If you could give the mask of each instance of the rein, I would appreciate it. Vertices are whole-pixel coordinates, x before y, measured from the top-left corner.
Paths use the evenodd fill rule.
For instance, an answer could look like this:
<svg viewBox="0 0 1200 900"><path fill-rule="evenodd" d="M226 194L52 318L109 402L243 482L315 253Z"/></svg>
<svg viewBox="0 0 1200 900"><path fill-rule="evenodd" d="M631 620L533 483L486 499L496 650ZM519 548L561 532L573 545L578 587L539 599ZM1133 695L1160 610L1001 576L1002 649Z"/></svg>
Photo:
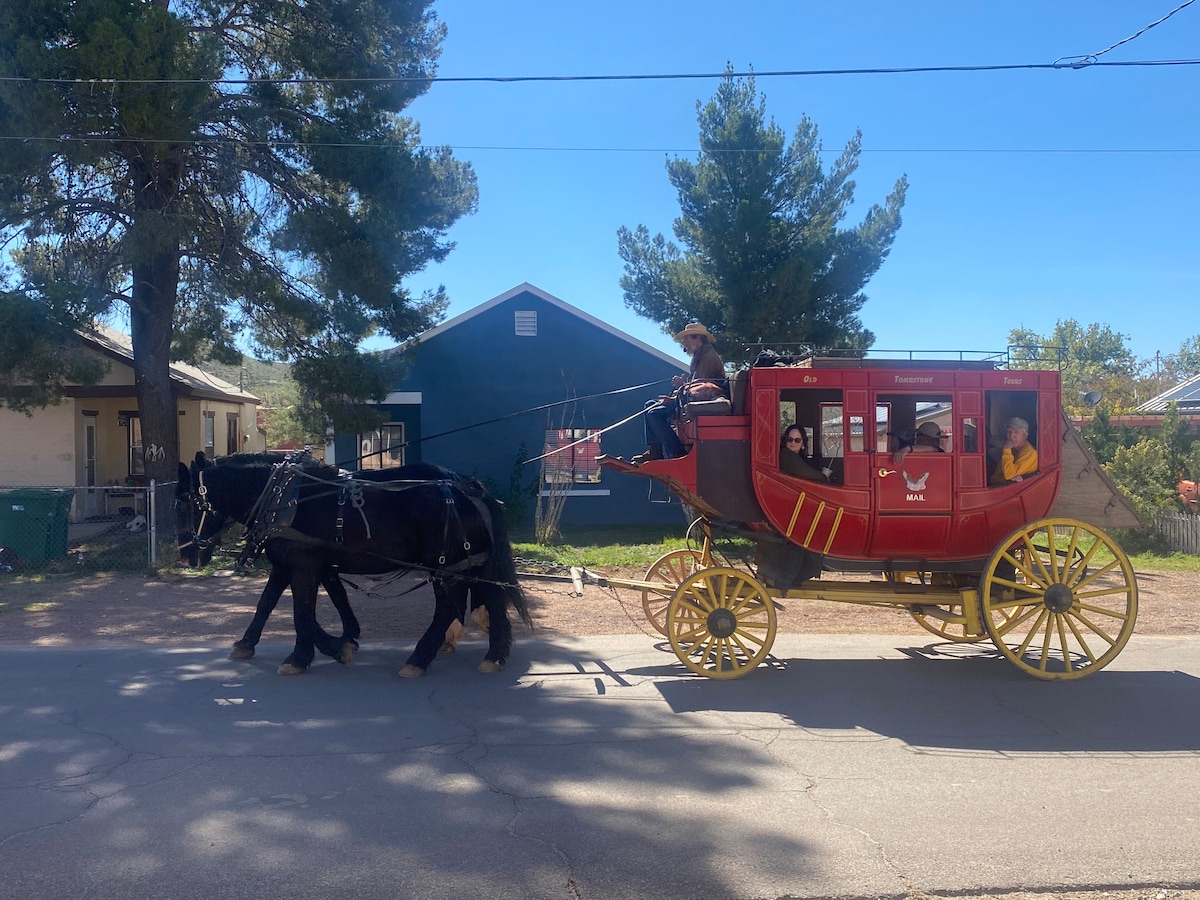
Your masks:
<svg viewBox="0 0 1200 900"><path fill-rule="evenodd" d="M365 511L365 488L391 492L404 491L427 485L438 485L446 511L443 517L443 548L436 567L393 558L370 550L355 550L357 554L386 563L399 570L424 572L432 579L452 578L473 583L483 583L512 588L519 585L462 575L462 571L482 564L488 557L487 552L472 553L472 543L466 538L452 488L457 483L446 479L429 480L417 479L384 482L364 481L342 472L335 483L305 470L301 465L286 461L275 464L262 491L242 523L248 531L245 544L235 567L240 571L261 554L268 540L279 537L325 548L344 547L344 511L347 501L360 514L368 541L372 539L371 526ZM262 515L283 509L284 490L297 478L303 478L329 488L289 501L291 506L332 496L337 496L337 514L334 522L335 538L331 541L301 532L290 524L276 525L261 521ZM210 547L213 541L200 539L208 514L218 514L209 500L203 469L198 475L197 507L201 510L200 524L196 531L195 541L199 546ZM467 556L447 567L445 550L451 543L451 519L462 540L462 547ZM464 491L483 517L490 533L492 529L490 511L479 499Z"/></svg>

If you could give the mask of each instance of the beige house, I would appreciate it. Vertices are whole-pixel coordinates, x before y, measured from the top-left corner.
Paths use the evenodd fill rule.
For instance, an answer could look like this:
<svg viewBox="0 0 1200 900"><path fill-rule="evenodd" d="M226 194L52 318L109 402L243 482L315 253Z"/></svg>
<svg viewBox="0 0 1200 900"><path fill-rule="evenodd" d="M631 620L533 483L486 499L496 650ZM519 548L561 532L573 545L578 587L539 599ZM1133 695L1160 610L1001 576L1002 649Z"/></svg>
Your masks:
<svg viewBox="0 0 1200 900"><path fill-rule="evenodd" d="M144 485L144 458L156 448L143 447L136 395L131 338L103 325L80 337L89 351L110 362L110 369L101 382L92 387L68 387L63 403L34 411L31 416L5 409L0 410L0 486L67 486ZM189 462L200 449L211 457L265 449L265 439L256 422L259 398L193 366L174 362L170 368L179 414L179 459ZM96 492L79 491L71 518L81 518L95 513Z"/></svg>

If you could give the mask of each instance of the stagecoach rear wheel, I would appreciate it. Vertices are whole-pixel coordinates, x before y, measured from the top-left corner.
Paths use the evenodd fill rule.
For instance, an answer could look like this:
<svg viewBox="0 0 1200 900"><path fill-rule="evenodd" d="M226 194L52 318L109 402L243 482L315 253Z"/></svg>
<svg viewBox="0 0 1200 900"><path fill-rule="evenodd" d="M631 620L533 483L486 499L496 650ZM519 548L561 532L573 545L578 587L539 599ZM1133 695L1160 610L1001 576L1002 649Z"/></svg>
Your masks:
<svg viewBox="0 0 1200 900"><path fill-rule="evenodd" d="M644 581L662 584L660 587L642 589L642 606L650 623L660 635L667 636L666 617L667 609L678 585L687 577L704 566L702 551L690 548L671 551L662 556L648 568Z"/></svg>
<svg viewBox="0 0 1200 900"><path fill-rule="evenodd" d="M1101 669L1115 658L1132 635L1137 611L1137 588L1133 569L1124 551L1101 530L1076 519L1050 517L1019 528L1003 540L986 565L980 585L984 622L998 650L1019 668L1036 677L1050 680L1077 679Z"/></svg>
<svg viewBox="0 0 1200 900"><path fill-rule="evenodd" d="M739 677L757 666L769 653L777 628L775 605L766 588L751 576L731 567L714 567L700 570L683 579L666 609L667 636L679 660L691 671L711 678L728 679Z"/></svg>

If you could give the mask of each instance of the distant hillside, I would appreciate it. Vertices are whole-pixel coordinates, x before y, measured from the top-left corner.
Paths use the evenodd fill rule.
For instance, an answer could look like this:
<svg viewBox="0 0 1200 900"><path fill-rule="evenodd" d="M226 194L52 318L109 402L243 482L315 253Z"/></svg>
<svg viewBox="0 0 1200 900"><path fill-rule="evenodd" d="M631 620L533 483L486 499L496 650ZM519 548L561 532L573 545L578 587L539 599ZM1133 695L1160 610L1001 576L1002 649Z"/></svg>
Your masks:
<svg viewBox="0 0 1200 900"><path fill-rule="evenodd" d="M212 361L203 364L202 368L216 376L257 396L268 402L280 389L293 383L290 364L264 362L248 357L244 357L241 366L223 364Z"/></svg>

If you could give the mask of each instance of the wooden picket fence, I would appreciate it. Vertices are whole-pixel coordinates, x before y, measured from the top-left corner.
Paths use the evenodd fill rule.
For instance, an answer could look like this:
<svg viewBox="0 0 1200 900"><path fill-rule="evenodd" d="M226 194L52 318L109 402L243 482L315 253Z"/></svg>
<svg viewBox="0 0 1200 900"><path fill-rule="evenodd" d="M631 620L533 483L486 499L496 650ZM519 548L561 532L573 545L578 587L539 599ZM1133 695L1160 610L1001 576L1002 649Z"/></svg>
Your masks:
<svg viewBox="0 0 1200 900"><path fill-rule="evenodd" d="M1159 516L1156 523L1159 529L1167 539L1172 550L1189 554L1200 555L1200 515L1180 514Z"/></svg>

